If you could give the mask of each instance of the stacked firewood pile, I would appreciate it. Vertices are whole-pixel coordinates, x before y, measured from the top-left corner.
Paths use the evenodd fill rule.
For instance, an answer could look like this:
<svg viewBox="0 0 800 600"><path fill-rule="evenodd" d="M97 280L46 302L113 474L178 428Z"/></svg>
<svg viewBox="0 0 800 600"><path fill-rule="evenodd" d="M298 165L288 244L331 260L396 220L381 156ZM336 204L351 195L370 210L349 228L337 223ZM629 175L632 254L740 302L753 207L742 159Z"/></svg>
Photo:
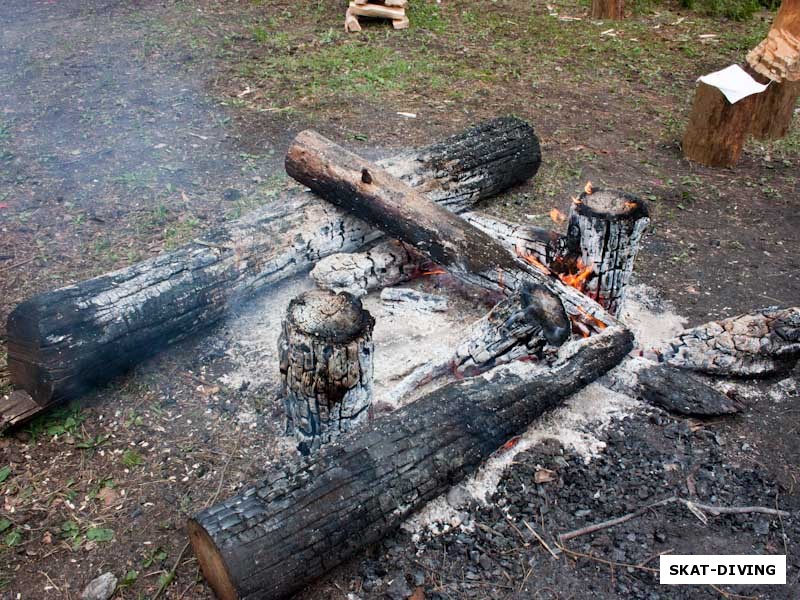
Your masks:
<svg viewBox="0 0 800 600"><path fill-rule="evenodd" d="M409 21L406 15L405 11L407 4L407 0L352 0L346 12L345 23L345 30L349 32L354 32L361 31L361 28L358 17L366 17L386 19L391 19L394 29L406 29L409 25Z"/></svg>
<svg viewBox="0 0 800 600"><path fill-rule="evenodd" d="M526 122L501 117L433 145L373 164L309 130L298 135L286 156L286 172L313 192L299 187L288 189L278 201L165 255L25 301L10 315L7 329L9 366L14 384L23 390L0 406L5 424L16 424L51 405L78 396L170 344L204 330L224 316L231 305L287 278L310 270L320 289L301 295L290 304L280 341L280 365L264 365L281 370L288 424L308 458L272 470L242 492L196 515L189 523L190 539L205 576L220 598L276 598L288 596L399 527L407 517L469 475L500 446L579 389L601 377L611 378L612 386L686 414L735 413L737 405L691 371L750 377L792 367L800 355L800 309L771 309L694 328L639 362L635 379L616 377L612 369L628 358L635 341L619 315L642 236L650 220L646 204L634 195L587 185L565 216L566 231L552 231L499 220L472 210L477 202L535 175L541 160L538 138ZM470 328L448 358L409 374L395 389L401 408L380 419L371 419L374 318L360 305L359 295L433 272L444 273L455 292L494 306Z"/></svg>

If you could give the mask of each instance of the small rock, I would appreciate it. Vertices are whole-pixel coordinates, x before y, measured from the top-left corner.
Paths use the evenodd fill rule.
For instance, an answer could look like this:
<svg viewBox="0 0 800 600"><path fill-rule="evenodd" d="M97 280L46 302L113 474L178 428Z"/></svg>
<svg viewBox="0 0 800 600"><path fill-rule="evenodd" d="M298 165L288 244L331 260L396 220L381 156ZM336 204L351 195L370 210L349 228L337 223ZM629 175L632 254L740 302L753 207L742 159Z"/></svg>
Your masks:
<svg viewBox="0 0 800 600"><path fill-rule="evenodd" d="M394 577L386 592L387 596L392 600L405 600L413 593L406 581L405 577L402 573L398 573Z"/></svg>
<svg viewBox="0 0 800 600"><path fill-rule="evenodd" d="M234 188L229 188L223 191L223 199L227 201L234 201L238 200L242 197L242 193L238 190Z"/></svg>
<svg viewBox="0 0 800 600"><path fill-rule="evenodd" d="M83 600L108 600L113 594L117 585L117 579L112 572L106 572L90 582L83 591L81 598Z"/></svg>
<svg viewBox="0 0 800 600"><path fill-rule="evenodd" d="M758 519L753 523L753 528L754 532L758 535L765 535L769 534L770 524L769 520L765 519Z"/></svg>

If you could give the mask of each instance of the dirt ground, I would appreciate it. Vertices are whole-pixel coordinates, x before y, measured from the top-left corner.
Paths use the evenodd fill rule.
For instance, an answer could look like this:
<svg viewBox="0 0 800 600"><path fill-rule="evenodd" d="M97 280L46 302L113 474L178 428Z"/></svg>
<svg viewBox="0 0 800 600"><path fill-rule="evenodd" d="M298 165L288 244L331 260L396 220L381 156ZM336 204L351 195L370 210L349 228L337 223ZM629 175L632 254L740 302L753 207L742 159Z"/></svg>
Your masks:
<svg viewBox="0 0 800 600"><path fill-rule="evenodd" d="M369 23L361 35L343 34L344 2L85 0L5 0L0 7L0 324L18 302L33 294L128 265L179 245L193 234L274 198L285 182L281 158L292 135L309 126L370 157L429 142L491 116L513 113L532 123L542 141L543 167L535 179L488 203L485 209L518 220L544 224L550 207L564 209L587 180L636 193L650 202L652 223L637 265L637 281L652 287L692 324L772 305L796 305L800 292L800 221L797 196L800 137L796 128L786 139L770 144L749 142L736 169L707 169L683 160L679 143L697 76L737 62L765 35L772 15L765 13L743 23L707 18L669 2L638 3L632 17L619 23L589 21L585 5L572 2L411 0L411 29L398 33L382 22ZM800 598L800 449L797 370L792 377L744 384L742 416L697 423L646 410L609 426L606 452L588 464L568 448L536 447L518 456L488 506L475 505L463 515L463 525L440 535L399 533L300 595L304 598L406 598L421 588L425 598L588 598L680 598ZM259 390L260 396L220 384L215 375L226 349L203 338L185 341L72 406L56 410L0 440L0 598L77 598L88 581L109 570L121 580L116 598L185 598L212 598L185 543L185 518L255 479L274 458L280 406L275 390ZM666 552L788 553L788 585L775 589L665 588L649 568ZM747 515L714 518L706 527L677 506L649 513L635 522L575 542L572 554L555 559L525 530L507 524L526 520L552 541L553 534L622 514L673 493L728 505L759 504L795 511L791 518L770 520ZM545 466L558 474L555 482L533 484L534 473ZM8 390L4 344L0 341L0 395ZM257 415L249 424L233 417L243 402Z"/></svg>

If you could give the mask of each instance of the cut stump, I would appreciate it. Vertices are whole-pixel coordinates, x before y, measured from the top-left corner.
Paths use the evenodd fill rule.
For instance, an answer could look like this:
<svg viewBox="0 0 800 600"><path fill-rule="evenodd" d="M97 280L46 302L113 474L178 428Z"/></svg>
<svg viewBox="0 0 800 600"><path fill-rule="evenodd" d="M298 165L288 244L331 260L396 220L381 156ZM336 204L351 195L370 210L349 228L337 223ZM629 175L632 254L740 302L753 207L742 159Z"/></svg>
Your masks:
<svg viewBox="0 0 800 600"><path fill-rule="evenodd" d="M300 452L307 455L342 432L347 431L366 421L372 397L373 363L374 349L372 333L375 322L370 313L363 308L360 300L349 294L314 289L290 301L279 342L280 369L287 417L287 430L295 434Z"/></svg>

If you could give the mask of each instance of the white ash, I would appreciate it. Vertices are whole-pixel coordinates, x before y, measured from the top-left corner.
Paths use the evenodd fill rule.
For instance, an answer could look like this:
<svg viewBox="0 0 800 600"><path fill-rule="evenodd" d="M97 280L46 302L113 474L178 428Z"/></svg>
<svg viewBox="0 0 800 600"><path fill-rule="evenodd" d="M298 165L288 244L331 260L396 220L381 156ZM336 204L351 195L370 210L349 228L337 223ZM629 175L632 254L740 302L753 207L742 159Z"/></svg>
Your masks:
<svg viewBox="0 0 800 600"><path fill-rule="evenodd" d="M642 284L630 284L626 290L626 299L620 314L620 320L630 328L635 337L637 347L646 353L650 351L661 347L685 329L688 319L675 313L671 304L660 297L659 293L655 288Z"/></svg>

